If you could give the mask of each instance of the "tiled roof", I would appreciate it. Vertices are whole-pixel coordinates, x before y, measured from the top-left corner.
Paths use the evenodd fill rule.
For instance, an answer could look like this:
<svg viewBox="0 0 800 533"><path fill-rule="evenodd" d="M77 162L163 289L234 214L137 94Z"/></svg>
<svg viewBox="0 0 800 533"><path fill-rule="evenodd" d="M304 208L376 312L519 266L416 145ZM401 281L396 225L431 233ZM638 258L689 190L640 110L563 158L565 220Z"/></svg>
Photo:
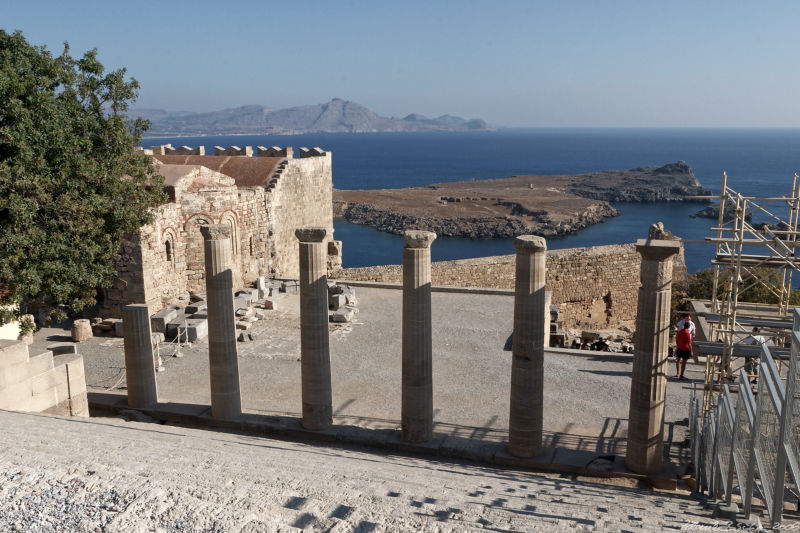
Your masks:
<svg viewBox="0 0 800 533"><path fill-rule="evenodd" d="M217 156L185 155L153 155L154 159L169 165L199 165L224 174L234 179L238 187L253 187L266 186L275 168L282 158L278 157Z"/></svg>

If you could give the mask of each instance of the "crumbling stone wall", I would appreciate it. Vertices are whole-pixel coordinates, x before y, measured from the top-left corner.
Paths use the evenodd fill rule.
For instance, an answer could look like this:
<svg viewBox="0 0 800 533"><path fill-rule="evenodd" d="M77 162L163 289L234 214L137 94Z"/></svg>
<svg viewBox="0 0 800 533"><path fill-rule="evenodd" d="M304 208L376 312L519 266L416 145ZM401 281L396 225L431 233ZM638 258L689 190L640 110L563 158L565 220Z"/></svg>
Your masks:
<svg viewBox="0 0 800 533"><path fill-rule="evenodd" d="M172 166L173 175L167 188L172 201L155 209L153 222L141 228L137 234L126 236L116 259L118 277L105 293L102 315L120 318L122 307L131 303L146 303L153 312L173 303L190 291L205 292L203 239L199 228L207 224L228 224L232 230L232 268L234 287L242 287L253 282L260 276L298 277L298 242L294 234L296 227L319 226L327 228L330 242L333 235L331 154L320 150L306 151L302 158L286 158L269 176L263 175L264 186L236 186L236 180L232 177L196 164ZM330 269L341 267L341 242L331 248L336 255L329 260Z"/></svg>
<svg viewBox="0 0 800 533"><path fill-rule="evenodd" d="M633 244L626 244L547 251L547 289L552 292L552 303L559 305L564 324L568 327L587 327L614 326L635 320L640 272L640 257ZM515 255L507 255L454 261L432 262L432 281L433 285L510 289L514 288ZM359 280L392 283L402 283L402 265L388 265L384 266L344 269L336 275L336 279ZM682 250L675 271L677 277L685 272Z"/></svg>
<svg viewBox="0 0 800 533"><path fill-rule="evenodd" d="M331 152L319 156L288 159L288 164L268 198L272 246L271 255L271 275L293 277L299 277L299 245L294 233L296 228L317 226L328 228L327 242L332 239L333 231L332 192L332 173Z"/></svg>

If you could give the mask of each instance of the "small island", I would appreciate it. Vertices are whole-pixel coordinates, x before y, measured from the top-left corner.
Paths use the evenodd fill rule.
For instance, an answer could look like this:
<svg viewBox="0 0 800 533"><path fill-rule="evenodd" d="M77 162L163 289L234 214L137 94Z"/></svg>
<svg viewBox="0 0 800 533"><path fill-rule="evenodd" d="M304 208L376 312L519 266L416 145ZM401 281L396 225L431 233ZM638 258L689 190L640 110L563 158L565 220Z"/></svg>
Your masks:
<svg viewBox="0 0 800 533"><path fill-rule="evenodd" d="M710 194L702 186L687 163L680 161L662 166L649 166L626 170L613 170L575 175L529 176L432 184L424 187L374 190L333 190L334 215L353 223L368 225L386 232L398 234L409 229L434 230L438 235L477 238L506 238L530 232L549 238L568 235L621 213L608 202L684 201L688 196Z"/></svg>

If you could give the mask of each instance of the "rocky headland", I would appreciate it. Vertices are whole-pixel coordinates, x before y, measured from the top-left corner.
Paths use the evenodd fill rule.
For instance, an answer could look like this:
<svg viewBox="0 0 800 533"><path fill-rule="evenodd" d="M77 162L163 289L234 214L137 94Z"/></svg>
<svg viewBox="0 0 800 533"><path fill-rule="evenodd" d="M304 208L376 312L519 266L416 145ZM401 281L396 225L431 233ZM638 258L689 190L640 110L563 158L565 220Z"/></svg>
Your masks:
<svg viewBox="0 0 800 533"><path fill-rule="evenodd" d="M335 98L326 103L279 109L258 105L251 105L203 113L179 112L141 108L133 110L130 114L147 119L152 123L148 136L165 136L251 134L298 134L316 132L406 132L431 131L468 131L493 129L482 119L469 120L451 115L444 115L432 118L413 113L401 118L382 116L356 102Z"/></svg>
<svg viewBox="0 0 800 533"><path fill-rule="evenodd" d="M621 213L608 202L683 201L687 196L708 194L685 162L680 161L659 167L653 166L576 175L532 176L515 176L508 178L432 184L424 187L374 190L333 190L334 215L350 222L372 226L382 231L398 234L409 229L421 229L435 232L439 235L475 238L508 238L524 233L534 233L548 238L567 235Z"/></svg>

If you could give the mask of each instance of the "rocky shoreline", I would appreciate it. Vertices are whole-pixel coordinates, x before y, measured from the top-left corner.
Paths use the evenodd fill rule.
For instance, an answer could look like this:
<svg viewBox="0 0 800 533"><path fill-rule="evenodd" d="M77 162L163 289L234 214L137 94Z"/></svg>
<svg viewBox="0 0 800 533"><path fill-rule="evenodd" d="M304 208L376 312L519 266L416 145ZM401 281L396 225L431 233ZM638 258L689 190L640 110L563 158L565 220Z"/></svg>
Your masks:
<svg viewBox="0 0 800 533"><path fill-rule="evenodd" d="M611 217L622 214L605 201L587 206L583 211L576 213L566 221L554 221L548 218L546 214L534 216L534 220L528 221L513 217L485 217L453 218L418 216L384 209L365 203L352 203L341 201L334 201L333 206L334 217L341 218L349 222L373 227L381 231L394 234L402 234L405 230L414 229L433 231L439 236L463 237L475 239L510 238L527 232L531 232L548 238L566 236Z"/></svg>
<svg viewBox="0 0 800 533"><path fill-rule="evenodd" d="M534 233L549 238L566 236L620 214L609 202L684 201L688 196L708 194L696 178L688 164L681 161L657 167L641 167L629 170L615 170L568 176L515 176L508 178L432 184L425 187L378 190L333 190L333 215L352 223L367 225L388 233L399 234L411 229L433 231L442 236L463 237L476 239L507 238L526 233Z"/></svg>

